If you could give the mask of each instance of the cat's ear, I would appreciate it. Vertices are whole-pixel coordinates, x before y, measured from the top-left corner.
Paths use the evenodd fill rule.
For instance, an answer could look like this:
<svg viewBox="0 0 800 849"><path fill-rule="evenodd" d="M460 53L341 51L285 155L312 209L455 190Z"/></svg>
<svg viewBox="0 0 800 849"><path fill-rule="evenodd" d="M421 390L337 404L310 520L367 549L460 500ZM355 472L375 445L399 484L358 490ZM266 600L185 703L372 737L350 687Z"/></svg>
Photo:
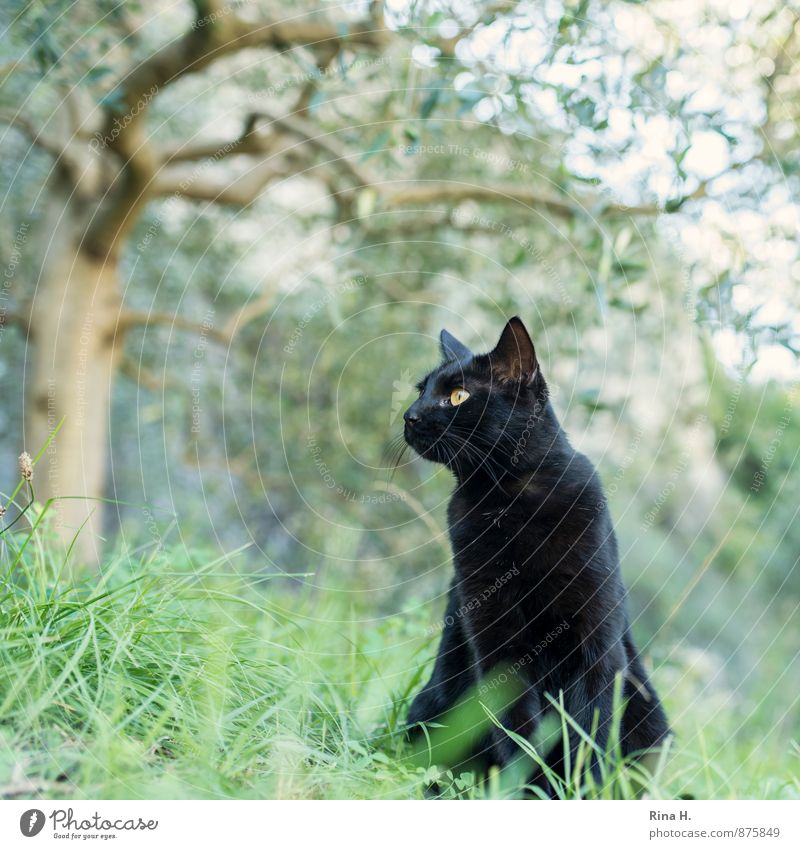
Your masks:
<svg viewBox="0 0 800 849"><path fill-rule="evenodd" d="M526 384L532 383L538 372L539 366L533 343L523 323L519 317L515 316L508 321L495 348L489 355L492 367L502 379L519 381Z"/></svg>
<svg viewBox="0 0 800 849"><path fill-rule="evenodd" d="M443 357L445 361L452 360L458 360L472 356L472 352L462 343L451 334L447 330L443 329L440 334L440 346Z"/></svg>

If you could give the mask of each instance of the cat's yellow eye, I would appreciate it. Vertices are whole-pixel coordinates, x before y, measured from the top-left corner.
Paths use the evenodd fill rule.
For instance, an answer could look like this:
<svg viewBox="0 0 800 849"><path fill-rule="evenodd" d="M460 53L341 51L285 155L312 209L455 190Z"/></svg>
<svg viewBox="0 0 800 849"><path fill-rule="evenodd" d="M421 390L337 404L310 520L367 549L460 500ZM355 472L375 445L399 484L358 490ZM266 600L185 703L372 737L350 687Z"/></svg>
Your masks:
<svg viewBox="0 0 800 849"><path fill-rule="evenodd" d="M462 388L457 388L452 391L450 397L450 401L453 406L457 406L461 404L470 397L470 393L466 390Z"/></svg>

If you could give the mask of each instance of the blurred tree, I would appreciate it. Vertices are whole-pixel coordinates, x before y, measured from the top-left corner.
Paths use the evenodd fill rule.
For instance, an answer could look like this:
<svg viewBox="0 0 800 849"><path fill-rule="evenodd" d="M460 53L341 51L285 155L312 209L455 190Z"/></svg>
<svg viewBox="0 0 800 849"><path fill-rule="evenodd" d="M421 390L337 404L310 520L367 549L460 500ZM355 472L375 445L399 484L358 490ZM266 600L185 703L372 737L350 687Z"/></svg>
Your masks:
<svg viewBox="0 0 800 849"><path fill-rule="evenodd" d="M653 224L628 224L661 212L684 213L716 191L713 181L731 171L753 181L746 166L765 167L760 148L750 144L755 122L780 136L790 116L769 100L786 70L785 52L795 43L796 22L773 4L763 13L763 28L774 35L775 55L763 68L765 112L739 135L722 107L698 110L665 68L689 67L694 54L675 41L666 3L644 13L623 3L472 3L353 4L353 13L308 5L289 12L279 4L234 4L197 0L191 19L170 9L141 11L112 4L21 8L2 79L6 106L0 117L53 161L36 241L39 255L30 272L29 302L19 296L17 318L37 348L25 402L26 445L35 451L63 418L38 495L76 497L58 501L59 524L66 538L88 523L80 539L86 559L96 559L102 497L108 484L108 428L113 385L125 361L125 339L136 327L165 325L226 346L275 305L279 273L262 281L262 289L222 316L179 309L153 310L156 291L134 269L143 251L188 203L250 209L264 196L285 212L287 185L297 220L318 228L316 244L297 242L322 265L345 239L385 257L393 240L403 240L393 264L425 277L426 267L442 269L441 247L424 239L440 231L452 234L449 261L470 270L463 248L482 238L494 240L505 264L558 265L546 232L566 230L583 264L576 282L593 295L580 306L636 313L659 299L642 281ZM673 168L670 179L618 187L608 171L635 144L620 124L666 113L674 123L665 155ZM712 134L742 153L707 171L689 168L699 133ZM26 67L36 65L47 90L40 101L31 100ZM570 298L553 299L553 320L573 320ZM703 281L709 303L718 306L723 275ZM513 285L491 297L513 309ZM139 221L153 203L157 212L143 232ZM552 272L549 280L576 279L569 263L565 274ZM793 159L791 146L780 143L784 165ZM647 39L629 40L645 22ZM203 272L187 261L187 278ZM399 284L380 281L390 296ZM592 396L586 403L600 410L603 402Z"/></svg>

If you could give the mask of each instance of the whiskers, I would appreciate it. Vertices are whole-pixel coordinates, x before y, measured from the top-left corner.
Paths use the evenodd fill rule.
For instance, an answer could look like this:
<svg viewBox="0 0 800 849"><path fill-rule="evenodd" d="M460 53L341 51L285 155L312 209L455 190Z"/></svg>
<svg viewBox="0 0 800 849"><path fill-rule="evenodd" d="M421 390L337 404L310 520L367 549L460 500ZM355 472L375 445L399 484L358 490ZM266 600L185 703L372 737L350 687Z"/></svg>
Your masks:
<svg viewBox="0 0 800 849"><path fill-rule="evenodd" d="M387 470L387 483L391 482L404 457L409 446L408 446L402 433L391 438L383 452L383 457L384 465Z"/></svg>
<svg viewBox="0 0 800 849"><path fill-rule="evenodd" d="M450 426L441 438L441 442L448 456L448 464L452 466L460 481L464 482L473 474L479 470L483 470L495 486L502 490L502 479L507 472L488 451L483 449L486 441L474 431ZM461 433L468 433L467 438ZM501 453L505 453L501 448Z"/></svg>
<svg viewBox="0 0 800 849"><path fill-rule="evenodd" d="M495 438L476 429L457 425L451 422L425 450L422 456L431 461L444 463L455 473L460 482L464 483L477 474L482 474L495 486L503 491L503 479L513 473L510 468L514 460L513 441L506 433L501 433ZM405 460L408 445L402 432L389 440L383 453L384 465L387 470L387 483L391 482L398 469Z"/></svg>
<svg viewBox="0 0 800 849"><path fill-rule="evenodd" d="M514 441L502 431L495 439L476 428L465 428L453 424L447 430L461 436L466 435L466 439L470 444L484 453L491 456L496 460L497 456L513 461L516 455L504 446L507 445L513 449Z"/></svg>

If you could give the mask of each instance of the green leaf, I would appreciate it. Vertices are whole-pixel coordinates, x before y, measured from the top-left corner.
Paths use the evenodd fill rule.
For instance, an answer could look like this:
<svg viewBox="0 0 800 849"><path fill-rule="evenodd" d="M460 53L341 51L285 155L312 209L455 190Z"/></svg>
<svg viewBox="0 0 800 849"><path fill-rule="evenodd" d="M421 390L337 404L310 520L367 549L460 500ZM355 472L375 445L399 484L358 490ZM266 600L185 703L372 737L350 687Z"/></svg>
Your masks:
<svg viewBox="0 0 800 849"><path fill-rule="evenodd" d="M94 66L86 74L82 83L90 85L95 83L113 73L113 69L107 66Z"/></svg>
<svg viewBox="0 0 800 849"><path fill-rule="evenodd" d="M370 217L375 210L378 196L374 188L366 188L359 192L356 202L356 214L359 219L366 219Z"/></svg>
<svg viewBox="0 0 800 849"><path fill-rule="evenodd" d="M441 93L441 89L437 87L431 90L427 95L423 101L420 108L420 116L424 119L428 118L434 110L439 102Z"/></svg>
<svg viewBox="0 0 800 849"><path fill-rule="evenodd" d="M378 135L364 153L361 158L361 161L366 161L378 153L384 150L388 147L393 134L391 129L387 129L378 134Z"/></svg>

